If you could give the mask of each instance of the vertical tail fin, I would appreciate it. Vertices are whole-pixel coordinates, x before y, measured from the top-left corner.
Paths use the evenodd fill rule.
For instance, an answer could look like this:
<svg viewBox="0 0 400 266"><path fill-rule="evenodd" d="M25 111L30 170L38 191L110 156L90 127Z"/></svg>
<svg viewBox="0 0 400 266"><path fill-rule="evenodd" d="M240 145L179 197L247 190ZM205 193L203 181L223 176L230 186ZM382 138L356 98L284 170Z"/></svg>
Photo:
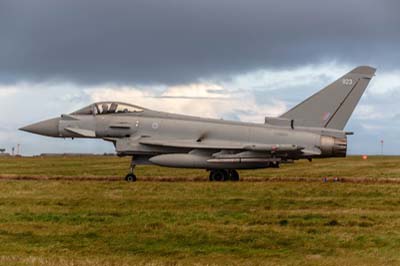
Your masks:
<svg viewBox="0 0 400 266"><path fill-rule="evenodd" d="M369 82L374 75L376 69L368 66L361 66L356 68L299 104L281 116L283 118L295 120L295 124L298 125L312 127L323 127L343 130L345 126L366 88Z"/></svg>

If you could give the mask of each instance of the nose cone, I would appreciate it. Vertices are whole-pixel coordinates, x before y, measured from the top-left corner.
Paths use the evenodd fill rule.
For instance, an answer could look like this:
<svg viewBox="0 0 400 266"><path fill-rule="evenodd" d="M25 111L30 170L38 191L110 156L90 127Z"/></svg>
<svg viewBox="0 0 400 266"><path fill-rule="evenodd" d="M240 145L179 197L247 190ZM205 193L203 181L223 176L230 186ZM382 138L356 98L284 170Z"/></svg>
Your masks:
<svg viewBox="0 0 400 266"><path fill-rule="evenodd" d="M53 137L58 137L60 136L59 131L59 124L60 118L52 118L54 119L49 119L23 127L18 130L20 130L36 134L48 136Z"/></svg>

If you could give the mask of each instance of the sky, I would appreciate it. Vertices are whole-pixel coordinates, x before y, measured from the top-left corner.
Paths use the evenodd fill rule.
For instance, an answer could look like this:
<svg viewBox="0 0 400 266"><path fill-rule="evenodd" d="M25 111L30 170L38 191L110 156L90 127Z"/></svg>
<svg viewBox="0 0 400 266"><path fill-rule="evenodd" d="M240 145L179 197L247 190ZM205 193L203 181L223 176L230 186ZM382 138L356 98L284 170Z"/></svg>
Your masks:
<svg viewBox="0 0 400 266"><path fill-rule="evenodd" d="M18 131L19 127L76 110L95 101L106 100L118 100L157 110L219 118L263 123L265 116L278 116L296 104L359 65L369 65L377 68L376 74L345 129L356 133L349 137L349 154L381 154L380 140L384 140L384 154L400 154L400 109L398 105L400 98L400 2L393 0L341 0L331 1L309 0L294 1L290 0L201 0L71 0L65 1L43 0L0 0L0 99L2 111L0 115L0 146L10 151L19 144L21 153L29 155L51 152L103 153L115 150L110 143L99 140L66 140L39 136Z"/></svg>

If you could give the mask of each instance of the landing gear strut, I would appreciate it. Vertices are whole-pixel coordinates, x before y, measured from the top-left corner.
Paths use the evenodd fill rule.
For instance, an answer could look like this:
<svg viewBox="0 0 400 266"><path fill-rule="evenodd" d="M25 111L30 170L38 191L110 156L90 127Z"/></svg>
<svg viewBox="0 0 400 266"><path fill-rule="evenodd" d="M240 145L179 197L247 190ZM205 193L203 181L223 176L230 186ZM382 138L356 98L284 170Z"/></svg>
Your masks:
<svg viewBox="0 0 400 266"><path fill-rule="evenodd" d="M233 169L226 170L222 169L213 169L215 170L210 170L209 180L212 181L220 182L221 181L239 181L239 175L237 171Z"/></svg>
<svg viewBox="0 0 400 266"><path fill-rule="evenodd" d="M130 173L127 174L125 178L125 181L131 182L135 182L136 180L136 175L134 174L134 170L136 165L132 163L131 162ZM133 158L132 159L133 161Z"/></svg>

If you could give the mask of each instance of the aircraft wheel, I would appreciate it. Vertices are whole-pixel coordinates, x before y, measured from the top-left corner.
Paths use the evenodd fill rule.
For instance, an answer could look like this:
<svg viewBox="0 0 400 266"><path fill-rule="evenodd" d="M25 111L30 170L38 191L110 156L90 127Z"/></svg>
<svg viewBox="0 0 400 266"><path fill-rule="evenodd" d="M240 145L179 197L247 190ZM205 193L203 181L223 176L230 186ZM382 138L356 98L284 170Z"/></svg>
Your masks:
<svg viewBox="0 0 400 266"><path fill-rule="evenodd" d="M235 170L230 170L229 172L229 176L231 181L239 181L239 175L237 171Z"/></svg>
<svg viewBox="0 0 400 266"><path fill-rule="evenodd" d="M222 170L211 170L209 178L210 181L215 181L219 182L221 181L225 181L229 179L229 176L227 171L220 169Z"/></svg>
<svg viewBox="0 0 400 266"><path fill-rule="evenodd" d="M131 173L129 174L125 177L125 180L128 182L135 182L136 180L136 175L135 175Z"/></svg>
<svg viewBox="0 0 400 266"><path fill-rule="evenodd" d="M280 166L279 162L272 162L270 165L271 168L280 168Z"/></svg>

